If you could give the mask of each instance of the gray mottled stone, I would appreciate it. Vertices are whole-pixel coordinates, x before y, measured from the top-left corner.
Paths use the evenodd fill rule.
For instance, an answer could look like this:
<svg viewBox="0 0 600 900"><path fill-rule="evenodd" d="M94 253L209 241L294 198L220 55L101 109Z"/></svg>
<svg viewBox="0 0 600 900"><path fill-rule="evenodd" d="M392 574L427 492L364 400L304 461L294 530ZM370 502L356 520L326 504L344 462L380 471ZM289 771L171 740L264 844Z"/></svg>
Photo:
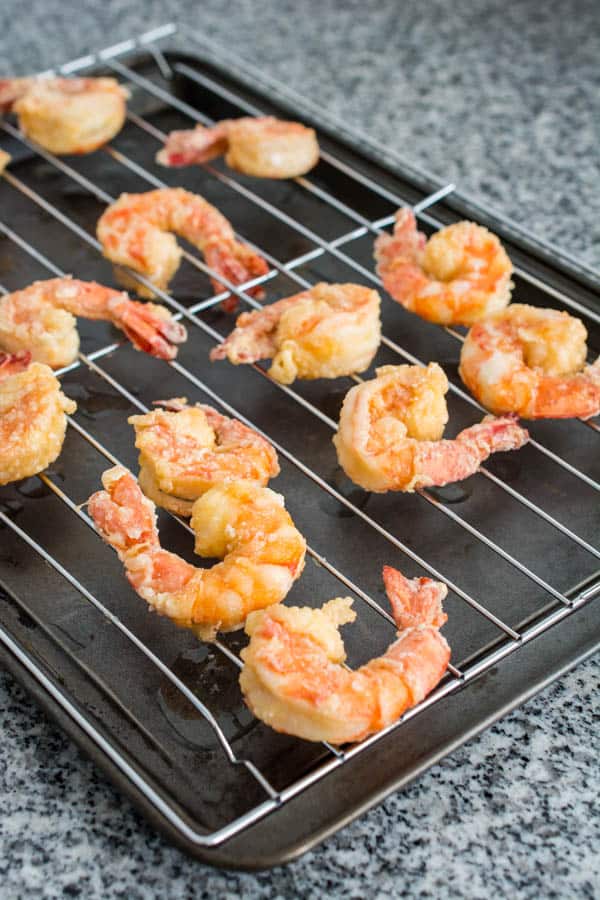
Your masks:
<svg viewBox="0 0 600 900"><path fill-rule="evenodd" d="M47 720L7 676L0 677L0 728L3 752L0 758L0 791L2 798L0 877L2 897L31 896L38 891L49 897L71 896L112 898L227 897L267 898L328 896L394 898L401 896L429 898L457 896L487 899L490 895L529 898L597 897L600 889L597 749L600 711L597 686L600 673L600 661L592 659L432 769L408 789L398 793L293 864L256 875L218 872L190 861L155 834L131 807Z"/></svg>
<svg viewBox="0 0 600 900"><path fill-rule="evenodd" d="M407 790L397 794L293 865L258 875L222 874L191 862L150 830L130 806L45 718L6 674L0 677L0 797L0 897L162 897L381 897L597 897L600 893L597 747L600 742L599 661L588 662L430 771ZM222 1L116 0L71 2L3 0L0 9L0 75L46 68L175 17L216 38L295 88L422 166L448 179L592 264L600 264L600 131L600 16L597 3L566 0L562 4L473 2L398 3L393 0L353 2L238 2L225 9Z"/></svg>
<svg viewBox="0 0 600 900"><path fill-rule="evenodd" d="M229 50L259 63L264 71L317 101L417 163L491 203L538 234L596 265L600 264L600 66L600 16L596 0L565 0L557 10L536 0L508 3L431 0L426 4L388 0L354 0L350 2L270 0L261 3L240 0L225 13L222 0L144 1L112 0L103 4L34 0L24 18L16 0L3 0L0 9L0 70L21 72L48 67L174 18L226 44Z"/></svg>

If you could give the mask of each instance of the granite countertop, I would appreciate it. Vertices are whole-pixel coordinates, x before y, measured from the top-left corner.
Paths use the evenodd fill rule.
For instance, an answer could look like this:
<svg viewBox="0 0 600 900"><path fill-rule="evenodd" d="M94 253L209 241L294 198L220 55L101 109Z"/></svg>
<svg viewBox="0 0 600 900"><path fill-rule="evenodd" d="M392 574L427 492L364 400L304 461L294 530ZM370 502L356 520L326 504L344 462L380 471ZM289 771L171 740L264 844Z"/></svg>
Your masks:
<svg viewBox="0 0 600 900"><path fill-rule="evenodd" d="M3 751L0 761L0 897L235 897L432 897L597 897L600 891L597 747L600 741L598 680L600 664L596 658L582 665L431 770L408 789L396 794L292 865L256 875L219 872L195 863L165 843L37 708L7 674L0 673L0 723ZM16 0L4 0L0 13L0 76L46 68L175 18L217 38L279 78L400 152L405 158L447 178L592 265L600 266L600 158L598 151L600 112L600 34L597 3L566 0L557 12L535 1L510 4L429 1L427 5L386 0L354 2L237 2L224 16L222 0L146 0L116 0L104 3L34 0L24 16Z"/></svg>

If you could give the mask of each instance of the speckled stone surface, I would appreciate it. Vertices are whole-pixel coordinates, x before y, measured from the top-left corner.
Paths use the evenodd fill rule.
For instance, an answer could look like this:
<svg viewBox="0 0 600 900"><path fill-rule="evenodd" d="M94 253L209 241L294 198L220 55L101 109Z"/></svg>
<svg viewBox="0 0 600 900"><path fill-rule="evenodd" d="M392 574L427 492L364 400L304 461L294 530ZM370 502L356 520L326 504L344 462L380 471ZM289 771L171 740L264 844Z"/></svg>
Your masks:
<svg viewBox="0 0 600 900"><path fill-rule="evenodd" d="M600 267L600 15L596 0L562 0L559 18L553 5L531 0L510 3L431 0L426 3L368 0L337 3L330 0L268 0L264 2L240 0L226 12L222 0L107 0L102 5L85 0L33 0L23 18L18 0L4 0L0 6L0 73L23 73L53 66L172 19L189 24L188 30L213 36L233 52L257 63L267 75L274 76L401 153L406 158L491 203L519 223Z"/></svg>
<svg viewBox="0 0 600 900"><path fill-rule="evenodd" d="M205 897L455 897L600 897L598 774L597 748L600 744L599 660L591 660L434 768L409 789L395 795L294 864L259 875L224 874L192 862L160 839L46 718L8 676L0 673L0 897ZM46 68L175 17L227 43L228 47L260 62L264 70L396 149L411 161L443 176L592 264L600 266L600 14L597 3L566 0L556 9L540 2L399 4L394 0L351 2L238 2L225 12L223 1L107 0L104 4L49 1L29 3L26 14L16 0L3 0L0 9L0 75Z"/></svg>
<svg viewBox="0 0 600 900"><path fill-rule="evenodd" d="M329 896L353 898L444 897L596 898L600 890L598 800L599 660L584 664L503 721L437 765L407 790L400 792L291 865L256 875L218 872L191 861L163 841L58 730L52 726L8 676L0 678L0 765L1 819L0 890L2 897L73 896L141 900L145 898L280 898Z"/></svg>

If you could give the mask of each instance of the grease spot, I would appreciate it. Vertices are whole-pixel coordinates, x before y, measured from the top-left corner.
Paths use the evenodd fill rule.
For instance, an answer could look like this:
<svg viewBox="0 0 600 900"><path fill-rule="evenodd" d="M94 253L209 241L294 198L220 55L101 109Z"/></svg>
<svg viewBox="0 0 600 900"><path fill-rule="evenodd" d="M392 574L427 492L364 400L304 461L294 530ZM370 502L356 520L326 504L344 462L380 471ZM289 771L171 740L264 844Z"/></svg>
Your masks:
<svg viewBox="0 0 600 900"><path fill-rule="evenodd" d="M239 689L237 669L215 648L208 644L183 652L171 667L174 673L214 715L228 740L232 742L246 734L258 724L244 703ZM165 679L158 691L159 707L181 741L187 745L205 750L214 750L218 740L211 725L174 684Z"/></svg>

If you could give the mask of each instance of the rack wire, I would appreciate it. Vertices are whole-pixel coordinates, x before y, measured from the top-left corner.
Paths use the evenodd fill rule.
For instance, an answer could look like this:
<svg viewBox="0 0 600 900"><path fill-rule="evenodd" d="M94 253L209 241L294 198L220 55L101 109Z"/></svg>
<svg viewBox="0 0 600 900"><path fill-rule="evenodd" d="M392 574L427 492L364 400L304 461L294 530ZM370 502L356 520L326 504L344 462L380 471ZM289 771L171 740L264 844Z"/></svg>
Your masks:
<svg viewBox="0 0 600 900"><path fill-rule="evenodd" d="M31 670L59 704L82 727L150 801L191 843L212 848L234 836L412 719L565 618L600 593L600 582L594 581L573 595L560 590L452 508L429 489L418 491L421 500L547 594L555 602L529 625L516 629L420 554L260 427L181 362L172 361L170 367L220 409L265 435L280 454L297 472L361 520L403 556L449 587L450 591L497 629L501 638L459 667L451 663L444 681L422 704L406 713L399 722L359 744L341 749L324 744L326 758L283 790L278 790L250 759L236 755L215 713L132 630L50 553L1 509L0 520L118 629L141 652L209 723L230 764L244 767L265 793L265 801L209 834L194 827L130 765L126 758L40 669L1 625L0 640ZM312 284L297 271L321 257L331 257L377 288L383 287L379 278L347 252L358 239L379 234L394 221L393 213L371 220L308 177L294 179L296 188L323 203L351 221L353 227L329 241L246 186L241 180L208 164L203 167L210 177L278 222L295 231L314 247L284 262L252 243L252 234L239 237L254 246L269 263L268 273L236 287L214 272L192 252L184 251L186 261L206 276L215 277L226 288L186 308L168 291L160 290L132 270L129 276L148 287L183 320L219 343L222 335L199 316L232 295L251 308L262 307L247 291L284 275L303 290ZM169 25L61 66L58 73L67 76L102 64L142 92L189 120L210 126L212 119L167 89L174 74L183 76L246 114L260 115L266 112L184 62L169 63L158 43L176 32L175 26ZM600 558L599 548L485 466L477 474L593 558ZM7 121L1 122L2 131L104 204L116 199L69 164L31 142ZM149 409L99 362L117 352L124 342L114 341L88 354L80 353L77 360L57 373L60 378L82 366L99 377L140 412ZM99 242L68 215L9 170L3 178L15 190L84 243L99 252ZM308 546L309 556L393 628L393 619L372 596L314 546ZM324 149L322 157L329 165L395 206L407 205L405 199ZM0 233L50 273L60 277L65 272L29 240L0 218ZM338 426L328 414L293 388L274 383L263 368L256 364L253 371L332 431ZM592 492L600 489L597 480L533 438L530 447ZM104 149L113 162L154 188L166 186L161 179L117 148L110 146ZM549 296L600 324L600 315L521 268L517 274L541 287ZM46 473L38 478L71 513L93 530L91 521L72 496ZM151 54L166 88L140 74L122 59L142 48ZM412 208L427 226L439 228L443 223L427 211L455 189L449 183L424 198ZM111 464L119 463L117 456L74 417L68 416L68 426ZM128 121L136 129L161 145L167 135L141 114L129 110ZM383 345L402 360L423 366L424 362L391 337L383 336ZM451 393L465 405L482 411L478 403L457 385L450 382ZM236 667L242 666L239 657L220 639L214 645ZM447 328L450 338L463 340L458 330ZM586 429L600 430L596 422L585 422ZM182 528L191 531L186 521L176 518ZM1 294L9 290L0 284Z"/></svg>

